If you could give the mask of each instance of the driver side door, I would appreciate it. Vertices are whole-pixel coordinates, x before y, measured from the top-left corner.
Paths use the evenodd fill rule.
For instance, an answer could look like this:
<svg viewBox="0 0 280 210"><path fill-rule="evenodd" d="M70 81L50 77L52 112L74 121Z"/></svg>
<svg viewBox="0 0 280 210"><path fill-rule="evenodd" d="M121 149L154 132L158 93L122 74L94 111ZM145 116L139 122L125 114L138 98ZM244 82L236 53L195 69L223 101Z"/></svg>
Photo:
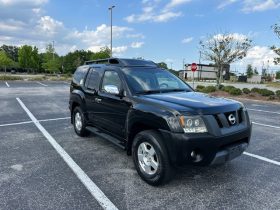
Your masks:
<svg viewBox="0 0 280 210"><path fill-rule="evenodd" d="M122 82L117 72L112 70L105 70L101 84L100 89L95 100L96 104L96 113L94 113L95 117L95 122L96 126L106 130L117 137L125 138L125 126L127 113L129 109L129 103L126 102L125 98L126 97L116 93L112 93L112 88L113 86L118 88L118 92L122 93L123 87Z"/></svg>

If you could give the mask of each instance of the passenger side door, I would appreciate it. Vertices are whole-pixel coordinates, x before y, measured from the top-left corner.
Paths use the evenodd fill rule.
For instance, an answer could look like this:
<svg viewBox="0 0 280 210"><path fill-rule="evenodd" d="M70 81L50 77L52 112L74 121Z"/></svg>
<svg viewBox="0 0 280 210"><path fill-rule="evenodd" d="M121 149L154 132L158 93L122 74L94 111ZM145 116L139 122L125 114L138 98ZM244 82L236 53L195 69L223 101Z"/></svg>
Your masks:
<svg viewBox="0 0 280 210"><path fill-rule="evenodd" d="M105 70L101 84L100 89L96 98L96 108L94 113L95 123L98 127L105 129L112 134L118 137L125 138L125 130L126 118L130 105L126 100L125 96L122 95L124 88L124 86L117 72L112 70ZM117 87L119 93L118 95L115 91Z"/></svg>

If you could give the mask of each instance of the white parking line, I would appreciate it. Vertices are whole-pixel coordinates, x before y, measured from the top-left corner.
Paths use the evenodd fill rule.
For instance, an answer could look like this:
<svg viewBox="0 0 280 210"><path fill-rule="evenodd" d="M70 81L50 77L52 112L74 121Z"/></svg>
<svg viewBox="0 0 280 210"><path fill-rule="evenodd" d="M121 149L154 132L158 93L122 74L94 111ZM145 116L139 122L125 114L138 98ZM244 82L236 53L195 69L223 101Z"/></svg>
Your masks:
<svg viewBox="0 0 280 210"><path fill-rule="evenodd" d="M62 82L68 85L72 84L69 82L64 82L66 81Z"/></svg>
<svg viewBox="0 0 280 210"><path fill-rule="evenodd" d="M84 185L89 191L92 195L104 209L117 210L117 208L106 196L98 187L87 175L76 163L68 154L55 140L40 123L19 98L16 98L19 103L36 126L46 138L53 147L57 152L63 159Z"/></svg>
<svg viewBox="0 0 280 210"><path fill-rule="evenodd" d="M9 82L5 82L6 86L9 87L11 86L7 83Z"/></svg>
<svg viewBox="0 0 280 210"><path fill-rule="evenodd" d="M267 111L265 110L253 109L247 108L247 110L255 111L262 112L275 114L279 114L280 116L280 112Z"/></svg>
<svg viewBox="0 0 280 210"><path fill-rule="evenodd" d="M40 82L36 82L39 84L46 87L49 86Z"/></svg>
<svg viewBox="0 0 280 210"><path fill-rule="evenodd" d="M251 122L254 124L267 127L275 128L280 129L280 127L276 126L269 125L255 122Z"/></svg>
<svg viewBox="0 0 280 210"><path fill-rule="evenodd" d="M69 119L72 117L66 117L62 118L55 118L51 119L39 120L37 121L42 122L55 121L60 120Z"/></svg>
<svg viewBox="0 0 280 210"><path fill-rule="evenodd" d="M8 126L19 125L32 123L32 121L23 121L25 122L12 123L8 124L4 124L0 125L0 127L4 127Z"/></svg>
<svg viewBox="0 0 280 210"><path fill-rule="evenodd" d="M266 158L258 155L253 154L246 152L242 153L245 154L245 155L253 157L263 161L267 162L280 166L280 162Z"/></svg>
<svg viewBox="0 0 280 210"><path fill-rule="evenodd" d="M4 127L8 126L19 125L33 123L33 121L22 121L24 122L20 122L14 123L4 124L0 125L0 127ZM57 121L58 120L70 119L72 117L65 117L63 118L54 118L50 119L38 120L40 122Z"/></svg>

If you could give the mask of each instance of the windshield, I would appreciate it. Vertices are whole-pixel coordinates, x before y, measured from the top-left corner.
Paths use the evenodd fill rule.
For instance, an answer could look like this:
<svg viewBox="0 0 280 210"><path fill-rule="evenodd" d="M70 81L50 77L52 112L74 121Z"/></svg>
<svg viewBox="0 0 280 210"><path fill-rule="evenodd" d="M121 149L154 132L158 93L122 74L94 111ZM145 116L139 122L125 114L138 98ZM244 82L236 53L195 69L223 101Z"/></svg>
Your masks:
<svg viewBox="0 0 280 210"><path fill-rule="evenodd" d="M157 68L135 68L131 69L125 69L124 72L127 82L130 88L131 88L134 93L154 93L160 92L183 91L192 91L190 87L185 83L171 73L169 71Z"/></svg>

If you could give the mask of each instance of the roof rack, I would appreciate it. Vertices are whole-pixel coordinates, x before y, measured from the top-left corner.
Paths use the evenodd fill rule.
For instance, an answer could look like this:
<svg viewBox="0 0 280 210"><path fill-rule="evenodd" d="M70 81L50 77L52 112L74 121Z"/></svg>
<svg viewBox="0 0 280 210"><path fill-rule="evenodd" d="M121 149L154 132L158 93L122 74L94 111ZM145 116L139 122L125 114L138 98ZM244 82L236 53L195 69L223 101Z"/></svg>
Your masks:
<svg viewBox="0 0 280 210"><path fill-rule="evenodd" d="M117 65L127 67L132 67L130 66L137 67L157 67L158 65L152 61L139 59L130 59L110 58L106 58L108 59L103 59L87 61L86 60L85 65L96 64L102 64L113 65Z"/></svg>
<svg viewBox="0 0 280 210"><path fill-rule="evenodd" d="M95 60L86 61L85 64L85 65L94 64L120 64L119 59L113 58L109 58L105 59L101 59Z"/></svg>

